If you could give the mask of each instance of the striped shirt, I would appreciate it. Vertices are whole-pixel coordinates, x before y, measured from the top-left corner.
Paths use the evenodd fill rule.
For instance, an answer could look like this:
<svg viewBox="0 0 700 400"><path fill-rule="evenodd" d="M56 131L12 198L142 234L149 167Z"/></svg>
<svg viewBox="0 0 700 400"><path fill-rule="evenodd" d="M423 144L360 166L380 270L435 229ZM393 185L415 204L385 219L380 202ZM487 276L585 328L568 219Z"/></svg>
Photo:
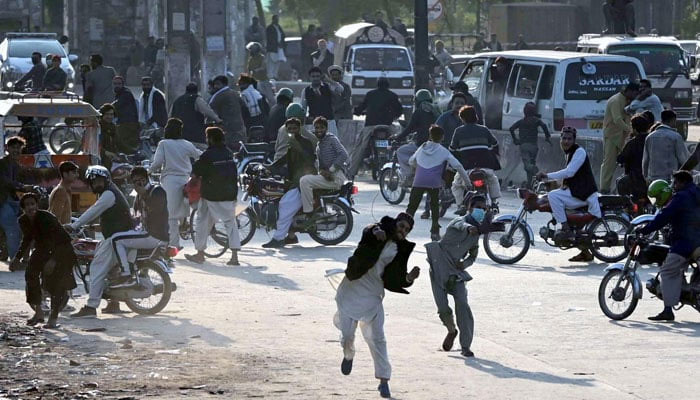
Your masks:
<svg viewBox="0 0 700 400"><path fill-rule="evenodd" d="M336 170L345 171L346 163L348 155L346 150L335 135L331 133L327 133L318 143L317 148L317 156L320 170L329 170L334 166Z"/></svg>

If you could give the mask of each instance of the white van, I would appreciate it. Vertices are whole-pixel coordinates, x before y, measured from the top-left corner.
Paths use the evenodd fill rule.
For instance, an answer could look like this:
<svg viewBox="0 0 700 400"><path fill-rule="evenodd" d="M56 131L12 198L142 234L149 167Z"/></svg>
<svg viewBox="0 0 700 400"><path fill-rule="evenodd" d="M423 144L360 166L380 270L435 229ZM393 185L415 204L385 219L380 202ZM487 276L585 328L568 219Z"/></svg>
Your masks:
<svg viewBox="0 0 700 400"><path fill-rule="evenodd" d="M391 29L367 23L357 23L341 27L335 34L334 60L337 65L343 66L345 71L343 80L352 88L352 103L354 107L362 102L367 92L377 88L377 82L380 77L386 77L389 81L391 90L397 94L405 110L412 110L414 90L414 67L410 50L404 46L404 38L397 32Z"/></svg>
<svg viewBox="0 0 700 400"><path fill-rule="evenodd" d="M486 124L491 129L508 130L515 122L523 117L523 109L526 103L534 102L543 121L554 134L565 126L576 127L579 136L602 137L603 120L607 99L618 92L627 84L645 78L644 70L638 59L624 56L591 54L587 55L571 52L530 50L478 53L468 63L460 77L469 87L470 93L481 103ZM494 79L492 71L496 58L502 58L507 69L502 79Z"/></svg>

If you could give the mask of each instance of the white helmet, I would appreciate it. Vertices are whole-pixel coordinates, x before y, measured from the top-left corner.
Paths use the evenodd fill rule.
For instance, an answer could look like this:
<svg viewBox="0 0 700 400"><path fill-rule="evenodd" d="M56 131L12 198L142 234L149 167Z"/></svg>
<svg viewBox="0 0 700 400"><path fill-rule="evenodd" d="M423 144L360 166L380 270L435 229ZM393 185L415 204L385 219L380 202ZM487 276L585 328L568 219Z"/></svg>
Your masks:
<svg viewBox="0 0 700 400"><path fill-rule="evenodd" d="M108 183L111 179L109 170L103 166L99 165L91 165L86 169L85 180L90 181L96 177L104 177Z"/></svg>

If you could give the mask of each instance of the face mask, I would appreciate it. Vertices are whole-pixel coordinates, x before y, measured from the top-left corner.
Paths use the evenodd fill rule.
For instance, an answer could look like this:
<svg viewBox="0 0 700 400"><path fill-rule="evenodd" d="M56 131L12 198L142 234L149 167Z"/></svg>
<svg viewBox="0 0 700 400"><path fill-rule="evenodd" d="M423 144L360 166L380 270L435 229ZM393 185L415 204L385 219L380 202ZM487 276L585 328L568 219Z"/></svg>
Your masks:
<svg viewBox="0 0 700 400"><path fill-rule="evenodd" d="M484 219L486 214L485 210L478 208L474 208L471 213L472 218L478 222L478 223L482 223Z"/></svg>

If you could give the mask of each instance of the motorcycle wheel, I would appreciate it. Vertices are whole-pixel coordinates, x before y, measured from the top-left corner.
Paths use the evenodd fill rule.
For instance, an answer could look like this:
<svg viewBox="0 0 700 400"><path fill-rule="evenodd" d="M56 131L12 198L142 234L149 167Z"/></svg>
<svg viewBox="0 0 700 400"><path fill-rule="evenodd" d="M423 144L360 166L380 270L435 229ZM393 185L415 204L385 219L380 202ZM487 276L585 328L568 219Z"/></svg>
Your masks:
<svg viewBox="0 0 700 400"><path fill-rule="evenodd" d="M220 221L217 221L212 228L207 238L206 248L204 251L204 256L211 258L217 258L224 254L228 249L228 238L226 229L224 223ZM197 210L193 210L190 216L190 226L192 227L191 236L193 242L196 242L195 224Z"/></svg>
<svg viewBox="0 0 700 400"><path fill-rule="evenodd" d="M616 215L605 215L602 219L598 219L592 223L588 231L591 236L600 238L612 232L616 233L618 238L618 246L602 247L592 246L590 250L596 258L604 262L611 263L617 262L625 258L628 254L628 250L625 245L625 237L629 227L629 223L624 219ZM605 226L604 221L608 224L610 230Z"/></svg>
<svg viewBox="0 0 700 400"><path fill-rule="evenodd" d="M170 299L172 291L172 283L168 274L163 269L148 260L146 265L140 267L139 273L139 278L142 282L145 278L150 281L154 288L152 295L146 298L140 299L128 298L125 302L129 309L138 314L149 315L155 314L163 310L168 303Z"/></svg>
<svg viewBox="0 0 700 400"><path fill-rule="evenodd" d="M345 219L345 224L338 224L335 230L327 231L318 231L312 228L307 232L312 239L317 242L324 245L336 245L344 241L351 234L353 227L353 218L352 211L344 204L339 201L335 201L325 205L324 215L334 217L339 220ZM332 212L327 212L328 209Z"/></svg>
<svg viewBox="0 0 700 400"><path fill-rule="evenodd" d="M530 240L528 232L524 224L519 224L513 227L513 221L505 221L505 230L502 232L490 232L483 235L483 246L489 258L494 261L500 264L514 264L523 258L529 250L530 244ZM508 236L512 226L513 230L511 237Z"/></svg>
<svg viewBox="0 0 700 400"><path fill-rule="evenodd" d="M622 271L618 270L609 270L599 285L598 298L599 305L604 314L611 319L616 320L623 320L632 314L638 303L638 298L634 297L632 285L627 276L624 276Z"/></svg>
<svg viewBox="0 0 700 400"><path fill-rule="evenodd" d="M67 142L74 142L81 143L81 138L78 132L72 127L64 125L60 125L53 128L49 135L49 146L55 154L64 154L61 150L65 151L66 148L62 149L62 145ZM64 153L67 154L75 154L71 152L72 153ZM80 146L77 146L78 151Z"/></svg>
<svg viewBox="0 0 700 400"><path fill-rule="evenodd" d="M389 168L381 171L379 178L380 191L383 197L389 204L396 205L402 202L406 194L406 190L401 185L400 177L397 168Z"/></svg>
<svg viewBox="0 0 700 400"><path fill-rule="evenodd" d="M249 209L247 209L236 217L236 218L241 246L247 244L253 237L256 231L256 224L253 212Z"/></svg>

